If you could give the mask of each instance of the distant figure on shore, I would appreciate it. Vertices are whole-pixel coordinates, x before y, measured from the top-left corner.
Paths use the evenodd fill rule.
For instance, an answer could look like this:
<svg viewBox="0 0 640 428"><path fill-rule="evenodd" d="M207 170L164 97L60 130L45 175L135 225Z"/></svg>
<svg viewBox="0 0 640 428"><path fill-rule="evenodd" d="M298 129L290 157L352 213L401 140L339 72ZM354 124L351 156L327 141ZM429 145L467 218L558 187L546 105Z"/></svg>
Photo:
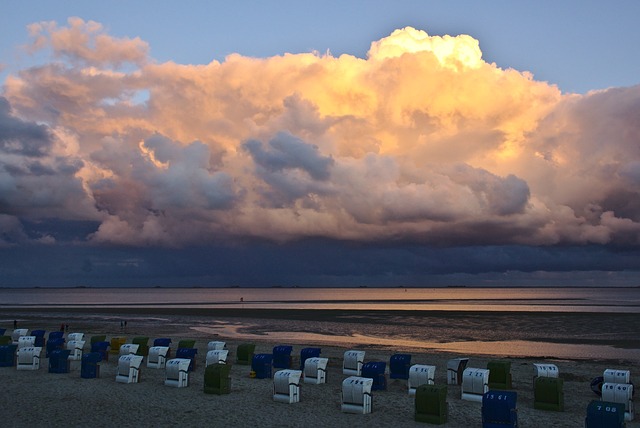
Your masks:
<svg viewBox="0 0 640 428"><path fill-rule="evenodd" d="M14 320L13 325L15 330L16 328L17 330L17 320Z"/></svg>
<svg viewBox="0 0 640 428"><path fill-rule="evenodd" d="M122 330L124 326L124 323L121 319L120 326Z"/></svg>
<svg viewBox="0 0 640 428"><path fill-rule="evenodd" d="M65 324L65 330L67 333L69 329L69 325L67 324Z"/></svg>

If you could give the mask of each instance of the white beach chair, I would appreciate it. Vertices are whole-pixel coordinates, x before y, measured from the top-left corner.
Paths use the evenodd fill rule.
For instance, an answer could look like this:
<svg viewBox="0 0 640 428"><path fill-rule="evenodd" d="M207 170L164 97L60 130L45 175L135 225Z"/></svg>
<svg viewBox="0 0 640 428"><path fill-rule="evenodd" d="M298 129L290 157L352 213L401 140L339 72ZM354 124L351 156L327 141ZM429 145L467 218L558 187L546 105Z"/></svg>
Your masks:
<svg viewBox="0 0 640 428"><path fill-rule="evenodd" d="M181 358L175 358L166 362L165 375L165 379L164 383L166 386L179 387L188 387L189 372L188 371L191 359Z"/></svg>
<svg viewBox="0 0 640 428"><path fill-rule="evenodd" d="M147 367L160 369L165 368L167 355L169 351L169 347L163 346L154 346L149 348L147 363Z"/></svg>
<svg viewBox="0 0 640 428"><path fill-rule="evenodd" d="M463 378L461 392L461 396L462 400L482 402L483 394L489 390L488 383L490 371L488 369L472 368L466 368L463 373Z"/></svg>
<svg viewBox="0 0 640 428"><path fill-rule="evenodd" d="M26 336L22 336L18 337L18 349L23 348L30 348L35 346L36 337L34 336L30 336L24 335Z"/></svg>
<svg viewBox="0 0 640 428"><path fill-rule="evenodd" d="M14 329L11 335L12 339L12 344L17 345L19 344L19 338L23 336L27 336L30 330L26 329Z"/></svg>
<svg viewBox="0 0 640 428"><path fill-rule="evenodd" d="M366 414L372 412L372 393L373 379L354 376L350 376L342 382L342 398L341 411L347 413Z"/></svg>
<svg viewBox="0 0 640 428"><path fill-rule="evenodd" d="M364 362L365 355L365 351L349 350L344 353L343 366L343 374L351 376L360 376Z"/></svg>
<svg viewBox="0 0 640 428"><path fill-rule="evenodd" d="M133 355L129 354L120 356L118 362L118 367L115 380L120 383L135 383L139 382L140 376L140 367L143 360L142 356Z"/></svg>
<svg viewBox="0 0 640 428"><path fill-rule="evenodd" d="M296 403L300 401L300 379L302 375L302 371L298 370L287 370L289 369L277 371L274 375L273 384L273 397L274 401L286 403Z"/></svg>
<svg viewBox="0 0 640 428"><path fill-rule="evenodd" d="M534 375L534 379L537 377L542 377L559 378L559 371L557 366L553 364L539 363L534 363L533 366Z"/></svg>
<svg viewBox="0 0 640 428"><path fill-rule="evenodd" d="M421 385L426 385L424 384L433 385L434 383L436 366L415 364L410 367L409 372L408 387L408 391L409 395L415 395L417 388Z"/></svg>
<svg viewBox="0 0 640 428"><path fill-rule="evenodd" d="M128 355L134 355L138 352L139 344L133 344L129 343L127 344L122 344L119 349L119 356Z"/></svg>
<svg viewBox="0 0 640 428"><path fill-rule="evenodd" d="M606 369L603 374L603 383L608 383L629 384L630 382L630 371L628 370Z"/></svg>
<svg viewBox="0 0 640 428"><path fill-rule="evenodd" d="M633 389L633 385L626 383L610 383L608 382L603 384L602 389L602 400L608 402L620 403L625 405L625 421L632 421L634 417Z"/></svg>
<svg viewBox="0 0 640 428"><path fill-rule="evenodd" d="M69 333L67 336L67 341L80 341L84 340L84 333L79 333L75 332L77 333Z"/></svg>
<svg viewBox="0 0 640 428"><path fill-rule="evenodd" d="M463 357L448 360L447 365L447 384L453 385L457 385L461 384L463 371L465 370L467 363L468 365L469 358Z"/></svg>
<svg viewBox="0 0 640 428"><path fill-rule="evenodd" d="M206 355L205 367L214 364L226 364L229 350L209 350Z"/></svg>
<svg viewBox="0 0 640 428"><path fill-rule="evenodd" d="M226 342L220 341L212 341L208 342L208 351L215 350L224 350L226 347Z"/></svg>
<svg viewBox="0 0 640 428"><path fill-rule="evenodd" d="M17 350L17 370L38 370L40 366L40 359L42 348L40 347L24 347Z"/></svg>
<svg viewBox="0 0 640 428"><path fill-rule="evenodd" d="M326 383L326 375L328 362L328 358L318 357L310 357L305 360L304 371L304 383L321 384Z"/></svg>
<svg viewBox="0 0 640 428"><path fill-rule="evenodd" d="M73 361L80 361L82 357L85 341L81 340L71 340L66 343L66 349L71 351L68 360Z"/></svg>

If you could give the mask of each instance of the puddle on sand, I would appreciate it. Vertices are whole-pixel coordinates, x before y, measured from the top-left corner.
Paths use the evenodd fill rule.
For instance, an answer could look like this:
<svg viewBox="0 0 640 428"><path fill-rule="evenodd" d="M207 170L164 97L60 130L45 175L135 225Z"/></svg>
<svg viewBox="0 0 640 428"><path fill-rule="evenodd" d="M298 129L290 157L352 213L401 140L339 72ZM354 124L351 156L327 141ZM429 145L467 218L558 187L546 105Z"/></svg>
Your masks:
<svg viewBox="0 0 640 428"><path fill-rule="evenodd" d="M609 359L620 359L640 362L640 349L625 349L602 345L576 344L566 344L546 342L516 340L512 341L463 341L443 343L408 340L369 336L357 334L347 336L322 334L306 332L274 331L257 334L246 332L252 325L244 324L237 324L231 325L223 324L215 327L200 326L191 328L202 333L219 335L237 339L245 339L268 340L274 342L323 344L341 346L364 345L374 345L386 347L413 348L474 355L508 356L515 357L538 357L568 359L586 359L590 360Z"/></svg>

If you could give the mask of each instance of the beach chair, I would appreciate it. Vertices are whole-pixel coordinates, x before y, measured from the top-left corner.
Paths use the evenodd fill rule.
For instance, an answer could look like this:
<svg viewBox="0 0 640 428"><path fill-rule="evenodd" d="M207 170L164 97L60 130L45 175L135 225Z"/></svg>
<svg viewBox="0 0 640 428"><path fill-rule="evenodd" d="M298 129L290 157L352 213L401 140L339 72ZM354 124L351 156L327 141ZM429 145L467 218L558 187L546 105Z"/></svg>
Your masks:
<svg viewBox="0 0 640 428"><path fill-rule="evenodd" d="M291 367L291 360L292 346L284 345L279 345L274 347L272 351L273 359L273 368L288 369Z"/></svg>
<svg viewBox="0 0 640 428"><path fill-rule="evenodd" d="M198 350L195 348L178 348L175 354L175 358L186 359L190 359L190 364L187 371L196 371L196 357Z"/></svg>
<svg viewBox="0 0 640 428"><path fill-rule="evenodd" d="M34 336L28 335L30 336L20 336L18 339L18 349L29 347L34 347L35 345L36 337Z"/></svg>
<svg viewBox="0 0 640 428"><path fill-rule="evenodd" d="M13 344L12 343L12 340L10 336L0 336L0 346L9 345Z"/></svg>
<svg viewBox="0 0 640 428"><path fill-rule="evenodd" d="M489 377L489 388L497 390L508 390L512 389L511 362L500 360L493 360L488 362L487 368L490 372Z"/></svg>
<svg viewBox="0 0 640 428"><path fill-rule="evenodd" d="M156 338L153 343L153 347L167 347L168 349L166 355L166 359L170 359L171 357L171 347L172 339L170 338ZM151 352L151 348L150 347L149 352Z"/></svg>
<svg viewBox="0 0 640 428"><path fill-rule="evenodd" d="M489 377L489 369L471 368L466 368L463 373L463 377L461 391L461 399L469 401L482 402L484 394L489 391L488 381Z"/></svg>
<svg viewBox="0 0 640 428"><path fill-rule="evenodd" d="M386 362L368 362L363 365L362 369L362 373L361 377L373 379L372 390L386 390L387 383L386 380Z"/></svg>
<svg viewBox="0 0 640 428"><path fill-rule="evenodd" d="M286 369L278 371L274 374L273 385L273 397L274 401L290 404L300 402L300 379L303 371Z"/></svg>
<svg viewBox="0 0 640 428"><path fill-rule="evenodd" d="M327 368L328 362L328 358L316 357L310 357L305 359L304 374L304 383L321 384L326 383Z"/></svg>
<svg viewBox="0 0 640 428"><path fill-rule="evenodd" d="M310 347L301 349L300 356L300 370L304 370L305 368L305 363L306 359L311 358L319 357L321 353L321 348Z"/></svg>
<svg viewBox="0 0 640 428"><path fill-rule="evenodd" d="M409 370L411 366L411 360L412 356L409 354L395 354L390 357L389 368L389 377L392 379L409 379Z"/></svg>
<svg viewBox="0 0 640 428"><path fill-rule="evenodd" d="M534 376L534 380L539 377L558 378L559 374L559 371L557 366L553 364L539 363L534 363L533 366Z"/></svg>
<svg viewBox="0 0 640 428"><path fill-rule="evenodd" d="M612 383L627 384L631 383L630 380L630 370L606 369L603 373L603 383Z"/></svg>
<svg viewBox="0 0 640 428"><path fill-rule="evenodd" d="M372 395L371 393L374 379L355 376L351 376L343 380L342 384L341 407L341 411L346 413L367 414L372 412Z"/></svg>
<svg viewBox="0 0 640 428"><path fill-rule="evenodd" d="M92 347L95 343L99 342L103 342L106 341L106 335L92 335L90 339L90 344Z"/></svg>
<svg viewBox="0 0 640 428"><path fill-rule="evenodd" d="M108 362L110 342L106 341L98 341L91 344L91 352L96 352L101 354L102 360L103 361Z"/></svg>
<svg viewBox="0 0 640 428"><path fill-rule="evenodd" d="M27 336L30 330L26 329L14 329L11 336L12 340L12 344L18 345L19 343L19 338L23 336Z"/></svg>
<svg viewBox="0 0 640 428"><path fill-rule="evenodd" d="M40 366L40 362L42 347L26 347L17 349L17 359L16 366L17 370L38 370Z"/></svg>
<svg viewBox="0 0 640 428"><path fill-rule="evenodd" d="M272 362L273 358L272 354L266 354L255 354L252 360L251 371L255 374L255 378L258 379L271 378L272 370Z"/></svg>
<svg viewBox="0 0 640 428"><path fill-rule="evenodd" d="M625 421L632 421L634 417L633 389L633 385L627 383L623 384L619 383L611 383L607 382L602 385L602 400L607 402L620 403L624 405L624 417Z"/></svg>
<svg viewBox="0 0 640 428"><path fill-rule="evenodd" d="M132 344L137 344L138 348L136 352L136 356L137 355L145 357L148 356L149 347L148 345L149 337L134 337L132 340Z"/></svg>
<svg viewBox="0 0 640 428"><path fill-rule="evenodd" d="M120 353L120 347L126 343L126 337L112 337L110 343L110 353L114 354L123 355L121 354Z"/></svg>
<svg viewBox="0 0 640 428"><path fill-rule="evenodd" d="M251 343L246 343L238 345L236 355L236 363L242 365L250 365L252 362L255 349L255 344Z"/></svg>
<svg viewBox="0 0 640 428"><path fill-rule="evenodd" d="M168 359L169 347L165 346L154 346L149 349L147 361L147 368L153 368L160 369L165 368L167 359Z"/></svg>
<svg viewBox="0 0 640 428"><path fill-rule="evenodd" d="M121 344L119 347L119 356L128 355L137 355L137 353L139 345L137 344L130 343L130 344L126 343L125 344Z"/></svg>
<svg viewBox="0 0 640 428"><path fill-rule="evenodd" d="M343 374L351 376L360 376L364 362L365 355L365 351L349 350L344 353L343 364Z"/></svg>
<svg viewBox="0 0 640 428"><path fill-rule="evenodd" d="M71 340L66 343L66 349L70 351L69 360L72 361L80 361L82 357L85 341L81 340Z"/></svg>
<svg viewBox="0 0 640 428"><path fill-rule="evenodd" d="M226 347L226 342L222 341L209 341L207 347L208 351L217 350L224 350Z"/></svg>
<svg viewBox="0 0 640 428"><path fill-rule="evenodd" d="M206 366L204 376L204 392L208 394L214 394L221 395L230 393L230 382L231 384L230 373L231 365L225 364L215 364Z"/></svg>
<svg viewBox="0 0 640 428"><path fill-rule="evenodd" d="M226 364L229 350L209 350L206 355L206 361L205 359L206 366L213 364Z"/></svg>
<svg viewBox="0 0 640 428"><path fill-rule="evenodd" d="M434 383L436 366L428 365L423 365L417 364L411 366L409 370L408 387L408 391L409 395L415 395L417 388L422 385L433 385Z"/></svg>
<svg viewBox="0 0 640 428"><path fill-rule="evenodd" d="M0 346L0 367L14 367L16 364L17 345L11 344L7 344L9 345L4 345Z"/></svg>
<svg viewBox="0 0 640 428"><path fill-rule="evenodd" d="M34 346L44 348L46 345L46 340L45 336L46 332L47 331L40 329L36 330L32 330L30 335L36 338L34 342Z"/></svg>
<svg viewBox="0 0 640 428"><path fill-rule="evenodd" d="M71 353L71 350L65 349L56 349L50 352L49 359L48 373L69 373L70 367L70 362L69 357Z"/></svg>
<svg viewBox="0 0 640 428"><path fill-rule="evenodd" d="M56 339L60 339L64 338L64 332L60 331L51 331L48 336L48 340Z"/></svg>
<svg viewBox="0 0 640 428"><path fill-rule="evenodd" d="M418 386L415 392L415 410L414 417L415 421L433 424L443 424L447 422L448 410L448 405L446 401L447 393L447 385L435 385L423 384Z"/></svg>
<svg viewBox="0 0 640 428"><path fill-rule="evenodd" d="M69 333L67 336L67 341L84 341L84 333L79 333L75 332L77 333Z"/></svg>
<svg viewBox="0 0 640 428"><path fill-rule="evenodd" d="M186 358L175 358L166 362L165 375L165 379L164 383L166 386L179 387L188 387L189 371L189 367L191 363L191 359Z"/></svg>
<svg viewBox="0 0 640 428"><path fill-rule="evenodd" d="M178 342L178 348L194 348L195 346L196 340L192 339L183 339Z"/></svg>
<svg viewBox="0 0 640 428"><path fill-rule="evenodd" d="M555 377L536 377L534 383L534 408L539 410L564 411L563 379Z"/></svg>
<svg viewBox="0 0 640 428"><path fill-rule="evenodd" d="M513 391L494 391L492 390L485 393L482 398L482 424L483 428L518 428L517 407L517 393Z"/></svg>
<svg viewBox="0 0 640 428"><path fill-rule="evenodd" d="M469 361L469 358L463 357L451 359L447 361L447 383L450 385L460 385L463 380L463 374Z"/></svg>
<svg viewBox="0 0 640 428"><path fill-rule="evenodd" d="M626 427L625 418L625 406L621 403L608 402L597 400L592 400L587 407L587 415L585 419L585 428L622 428Z"/></svg>
<svg viewBox="0 0 640 428"><path fill-rule="evenodd" d="M53 351L57 349L64 349L65 345L65 339L63 338L51 338L47 341L46 346L46 357L49 358L52 351Z"/></svg>
<svg viewBox="0 0 640 428"><path fill-rule="evenodd" d="M99 364L102 360L102 354L98 352L91 352L82 356L81 363L81 378L89 379L94 378L98 378L100 371L100 366Z"/></svg>
<svg viewBox="0 0 640 428"><path fill-rule="evenodd" d="M6 330L5 328L0 328L0 336L3 336L5 334Z"/></svg>
<svg viewBox="0 0 640 428"><path fill-rule="evenodd" d="M121 383L138 383L140 379L140 367L144 357L133 354L119 356L117 371L115 381Z"/></svg>

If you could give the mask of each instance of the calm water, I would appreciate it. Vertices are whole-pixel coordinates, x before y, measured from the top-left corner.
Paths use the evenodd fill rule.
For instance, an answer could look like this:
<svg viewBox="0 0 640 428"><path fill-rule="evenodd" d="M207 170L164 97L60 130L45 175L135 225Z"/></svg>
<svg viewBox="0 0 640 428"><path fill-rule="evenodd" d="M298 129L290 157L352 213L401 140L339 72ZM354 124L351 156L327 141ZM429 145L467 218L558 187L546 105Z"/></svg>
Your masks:
<svg viewBox="0 0 640 428"><path fill-rule="evenodd" d="M290 309L371 309L404 310L499 311L640 313L640 288L358 288L354 289L324 288L192 288L185 289L165 288L92 289L88 288L60 289L40 289L0 289L0 307L33 307L42 306L65 307L79 306L84 307L98 306L107 307L185 307L204 308L229 307Z"/></svg>

